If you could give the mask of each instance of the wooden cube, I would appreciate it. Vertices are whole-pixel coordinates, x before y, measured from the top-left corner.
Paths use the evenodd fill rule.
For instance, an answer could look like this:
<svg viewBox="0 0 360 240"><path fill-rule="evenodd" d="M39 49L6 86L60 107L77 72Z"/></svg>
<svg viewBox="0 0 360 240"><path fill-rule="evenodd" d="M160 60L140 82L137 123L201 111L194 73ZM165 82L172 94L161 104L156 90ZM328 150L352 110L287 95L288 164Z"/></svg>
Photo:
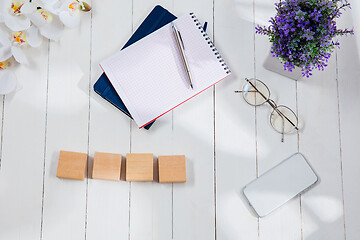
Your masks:
<svg viewBox="0 0 360 240"><path fill-rule="evenodd" d="M186 170L185 155L175 155L171 156L160 156L158 157L159 177L159 182L162 183L182 182L186 182Z"/></svg>
<svg viewBox="0 0 360 240"><path fill-rule="evenodd" d="M57 172L56 176L60 178L66 178L70 179L83 180L85 176L85 172L87 161L87 154L83 153L64 151L60 151L58 165Z"/></svg>
<svg viewBox="0 0 360 240"><path fill-rule="evenodd" d="M126 155L126 181L153 181L153 154L146 154L132 153Z"/></svg>
<svg viewBox="0 0 360 240"><path fill-rule="evenodd" d="M99 152L95 152L93 167L92 178L97 179L110 180L119 181L120 179L121 165L122 155L120 154L105 153Z"/></svg>

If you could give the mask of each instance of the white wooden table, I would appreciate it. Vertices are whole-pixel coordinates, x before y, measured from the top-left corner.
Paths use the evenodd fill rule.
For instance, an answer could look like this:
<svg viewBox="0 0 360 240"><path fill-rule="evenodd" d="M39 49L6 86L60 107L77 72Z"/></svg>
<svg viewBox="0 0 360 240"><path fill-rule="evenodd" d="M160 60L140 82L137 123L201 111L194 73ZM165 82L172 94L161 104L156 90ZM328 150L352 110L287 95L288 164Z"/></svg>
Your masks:
<svg viewBox="0 0 360 240"><path fill-rule="evenodd" d="M66 31L60 42L45 42L40 48L28 50L33 59L30 67L22 66L15 71L24 89L2 99L1 110L0 240L31 240L35 239L56 240L106 239L165 240L217 239L222 240L242 239L247 240L258 239L357 240L360 234L360 160L360 129L358 124L360 119L360 23L360 2L352 0L353 10L346 12L339 22L339 26L355 27L356 36L340 38L341 48L334 53L325 72L316 72L312 78L296 82L265 70L262 66L271 45L265 36L254 35L254 24L265 24L274 13L273 0L121 0L92 0L92 14L84 14L80 28ZM208 31L233 72L232 76L158 120L149 131L141 130L123 114L96 94L91 88L101 73L99 61L119 50L146 16L156 4L160 4L178 16L191 11L195 12L201 22L209 21ZM87 179L81 182L55 178L59 149L89 153L91 163L95 151L125 154L131 152L152 152L156 155L169 154L186 154L188 182L184 184L174 184L115 182ZM241 194L244 185L298 150L305 155L320 177L320 183L307 193L294 199L266 218L258 219L250 211ZM298 134L286 136L284 144L280 142L281 136L272 129L269 123L270 108L265 106L254 108L246 104L241 96L232 93L241 87L244 77L255 77L264 81L269 87L275 101L296 110L304 126Z"/></svg>

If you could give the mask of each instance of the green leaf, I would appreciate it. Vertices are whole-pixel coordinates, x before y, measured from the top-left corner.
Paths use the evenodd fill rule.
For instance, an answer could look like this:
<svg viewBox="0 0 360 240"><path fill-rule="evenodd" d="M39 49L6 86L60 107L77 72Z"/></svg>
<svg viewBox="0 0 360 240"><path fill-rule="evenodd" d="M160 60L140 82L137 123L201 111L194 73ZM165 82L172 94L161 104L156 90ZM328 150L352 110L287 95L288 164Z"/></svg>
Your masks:
<svg viewBox="0 0 360 240"><path fill-rule="evenodd" d="M86 12L87 12L91 11L92 7L87 3L85 2L79 2L80 4L80 10Z"/></svg>

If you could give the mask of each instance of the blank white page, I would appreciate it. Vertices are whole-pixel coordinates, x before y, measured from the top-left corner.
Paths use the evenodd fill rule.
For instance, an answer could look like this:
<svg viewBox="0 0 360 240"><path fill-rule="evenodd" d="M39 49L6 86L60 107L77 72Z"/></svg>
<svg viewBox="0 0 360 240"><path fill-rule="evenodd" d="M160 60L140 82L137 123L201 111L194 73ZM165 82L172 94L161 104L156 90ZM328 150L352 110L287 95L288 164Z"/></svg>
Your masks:
<svg viewBox="0 0 360 240"><path fill-rule="evenodd" d="M202 27L193 14L187 14L173 21L181 35L184 44L186 57L188 61L193 83L194 89L191 89L183 67L181 59L170 24L168 24L144 38L126 48L101 62L100 64L102 68L129 111L136 123L140 128L174 108L204 90L231 74L212 43L202 31Z"/></svg>

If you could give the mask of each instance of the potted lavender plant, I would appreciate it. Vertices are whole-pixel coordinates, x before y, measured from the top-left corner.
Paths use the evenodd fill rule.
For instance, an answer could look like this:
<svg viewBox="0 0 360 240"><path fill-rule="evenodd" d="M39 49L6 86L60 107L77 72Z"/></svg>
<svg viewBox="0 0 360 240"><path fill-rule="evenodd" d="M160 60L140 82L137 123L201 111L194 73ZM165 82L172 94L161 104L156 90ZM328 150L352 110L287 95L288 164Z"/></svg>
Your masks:
<svg viewBox="0 0 360 240"><path fill-rule="evenodd" d="M267 27L258 25L256 28L256 33L268 36L272 45L270 58L277 58L280 66L282 67L281 71L275 71L292 78L297 79L303 76L311 77L313 69L324 70L335 46L339 46L339 43L333 39L336 36L340 36L349 34L353 35L353 30L345 29L338 29L336 25L336 19L340 17L341 11L351 7L347 0L280 0L280 2L275 4L277 13L275 17L272 17L269 21L271 25ZM270 68L268 63L264 63L265 68ZM290 73L295 71L295 77Z"/></svg>

